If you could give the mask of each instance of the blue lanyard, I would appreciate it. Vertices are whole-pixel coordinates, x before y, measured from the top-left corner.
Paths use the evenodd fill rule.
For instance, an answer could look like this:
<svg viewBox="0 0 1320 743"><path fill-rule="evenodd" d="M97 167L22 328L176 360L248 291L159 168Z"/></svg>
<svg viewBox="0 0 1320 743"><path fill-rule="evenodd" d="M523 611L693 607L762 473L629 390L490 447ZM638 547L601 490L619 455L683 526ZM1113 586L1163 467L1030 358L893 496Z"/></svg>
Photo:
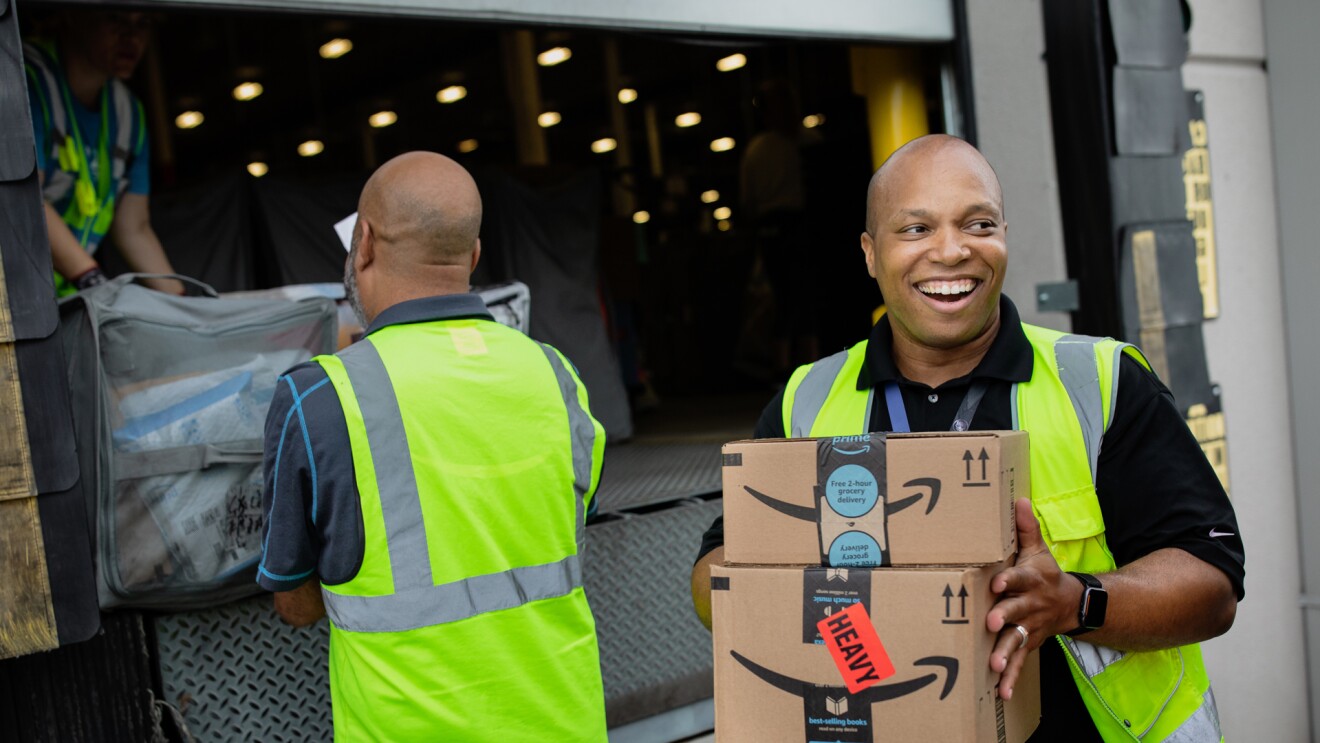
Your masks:
<svg viewBox="0 0 1320 743"><path fill-rule="evenodd" d="M986 390L986 382L978 380L971 384L958 410L950 431L967 431ZM890 381L883 386L890 419L892 433L906 433L911 431L900 389L896 382Z"/></svg>

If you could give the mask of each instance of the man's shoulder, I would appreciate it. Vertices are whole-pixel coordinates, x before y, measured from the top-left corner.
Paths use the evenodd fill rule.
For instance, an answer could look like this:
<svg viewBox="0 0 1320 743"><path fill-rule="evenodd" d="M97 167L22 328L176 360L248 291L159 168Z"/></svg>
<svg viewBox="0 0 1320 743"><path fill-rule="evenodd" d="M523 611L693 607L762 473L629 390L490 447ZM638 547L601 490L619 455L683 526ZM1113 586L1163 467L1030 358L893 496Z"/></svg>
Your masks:
<svg viewBox="0 0 1320 743"><path fill-rule="evenodd" d="M290 368L280 375L272 402L272 410L276 407L289 408L295 406L307 406L315 393L323 388L331 387L329 376L321 364L313 360L308 360ZM331 389L331 394L315 395L313 404L319 405L332 400L338 405L337 398Z"/></svg>

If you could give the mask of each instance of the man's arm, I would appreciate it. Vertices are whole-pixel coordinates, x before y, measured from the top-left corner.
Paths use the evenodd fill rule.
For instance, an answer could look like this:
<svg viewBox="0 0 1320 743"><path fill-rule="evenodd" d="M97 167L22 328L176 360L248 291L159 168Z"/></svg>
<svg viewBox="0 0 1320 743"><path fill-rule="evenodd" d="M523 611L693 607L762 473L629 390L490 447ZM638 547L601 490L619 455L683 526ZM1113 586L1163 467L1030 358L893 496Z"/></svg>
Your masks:
<svg viewBox="0 0 1320 743"><path fill-rule="evenodd" d="M72 283L89 271L98 267L97 263L82 246L67 225L49 202L43 201L44 213L54 269Z"/></svg>
<svg viewBox="0 0 1320 743"><path fill-rule="evenodd" d="M273 593L275 610L286 623L295 627L304 627L312 625L326 615L321 591L315 581L310 581L292 590Z"/></svg>
<svg viewBox="0 0 1320 743"><path fill-rule="evenodd" d="M1109 596L1104 626L1084 635L1085 641L1122 650L1138 651L1166 648L1202 641L1225 633L1234 621L1238 599L1226 573L1178 548L1162 548L1112 572L1097 575ZM990 589L1000 597L987 617L986 628L999 636L991 656L991 669L1002 673L999 694L1008 699L1027 654L1056 636L1078 628L1077 612L1082 592L1080 581L1062 571L1045 544L1028 500L1022 499L1015 504L1020 552L1017 564L993 577ZM1021 625L1029 634L1024 645L1018 632L1009 625Z"/></svg>
<svg viewBox="0 0 1320 743"><path fill-rule="evenodd" d="M128 192L123 195L115 210L115 217L111 226L111 236L126 261L134 271L142 273L175 273L150 222L148 195ZM183 294L184 288L181 282L171 279L149 279L145 282L153 288L166 293Z"/></svg>

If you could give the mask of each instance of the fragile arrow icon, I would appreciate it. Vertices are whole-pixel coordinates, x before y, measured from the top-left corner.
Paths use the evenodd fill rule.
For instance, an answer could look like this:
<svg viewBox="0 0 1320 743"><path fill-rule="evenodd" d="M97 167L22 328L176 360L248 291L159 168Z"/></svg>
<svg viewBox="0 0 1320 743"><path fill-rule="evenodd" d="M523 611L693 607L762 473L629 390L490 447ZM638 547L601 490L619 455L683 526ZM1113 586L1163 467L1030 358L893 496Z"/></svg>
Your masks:
<svg viewBox="0 0 1320 743"><path fill-rule="evenodd" d="M960 588L958 595L960 599L960 616L965 617L966 615L966 600L968 596L968 592L965 585Z"/></svg>
<svg viewBox="0 0 1320 743"><path fill-rule="evenodd" d="M983 447L978 458L981 462L981 471L982 469L981 479L984 480L988 479L986 470L989 457L984 447Z"/></svg>
<svg viewBox="0 0 1320 743"><path fill-rule="evenodd" d="M965 450L963 459L965 463L966 473L965 479L969 481L971 480L971 464L974 458L970 450Z"/></svg>
<svg viewBox="0 0 1320 743"><path fill-rule="evenodd" d="M946 584L943 594L946 601L946 618L951 616L951 600L954 594L950 585ZM966 595L964 587L963 591L963 595Z"/></svg>

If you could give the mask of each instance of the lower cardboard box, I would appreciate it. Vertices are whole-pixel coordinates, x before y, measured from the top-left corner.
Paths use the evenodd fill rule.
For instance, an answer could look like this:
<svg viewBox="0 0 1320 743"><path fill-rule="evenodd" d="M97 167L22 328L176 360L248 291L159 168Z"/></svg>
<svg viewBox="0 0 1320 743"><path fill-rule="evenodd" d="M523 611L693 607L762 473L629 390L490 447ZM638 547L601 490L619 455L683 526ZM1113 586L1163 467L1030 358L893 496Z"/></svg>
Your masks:
<svg viewBox="0 0 1320 743"><path fill-rule="evenodd" d="M985 618L995 599L988 586L992 576L1011 563L990 566L868 569L716 565L711 569L715 682L716 736L718 743L929 741L1023 743L1040 721L1039 654L1030 653L1011 700L1000 700L995 689L999 677L988 666L995 637L985 629ZM849 692L847 673L857 691Z"/></svg>

